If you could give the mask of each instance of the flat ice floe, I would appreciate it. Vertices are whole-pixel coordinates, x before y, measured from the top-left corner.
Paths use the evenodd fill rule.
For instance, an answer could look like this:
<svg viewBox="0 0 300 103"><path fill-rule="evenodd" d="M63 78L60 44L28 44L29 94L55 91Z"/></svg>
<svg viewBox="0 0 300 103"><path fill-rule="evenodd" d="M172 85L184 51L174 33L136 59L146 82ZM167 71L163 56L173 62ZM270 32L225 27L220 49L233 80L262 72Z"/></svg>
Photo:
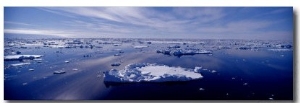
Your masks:
<svg viewBox="0 0 300 103"><path fill-rule="evenodd" d="M194 72L194 69L190 69L179 67L172 67L164 65L160 65L147 63L139 63L135 64L130 64L124 67L126 68L121 70L112 69L109 71L104 72L104 82L124 82L122 83L129 82L161 82L180 81L186 81L200 79L203 77L200 73Z"/></svg>
<svg viewBox="0 0 300 103"><path fill-rule="evenodd" d="M15 64L11 64L11 66L15 66L13 67L18 66L27 65L31 63L17 63Z"/></svg>
<svg viewBox="0 0 300 103"><path fill-rule="evenodd" d="M267 49L270 51L280 52L287 51L293 51L290 49Z"/></svg>
<svg viewBox="0 0 300 103"><path fill-rule="evenodd" d="M176 50L158 50L155 52L160 53L167 55L180 56L184 55L188 55L203 54L212 54L212 52L207 50L192 49L180 49Z"/></svg>
<svg viewBox="0 0 300 103"><path fill-rule="evenodd" d="M148 47L149 46L140 45L139 46L135 46L132 48L139 49L140 49Z"/></svg>
<svg viewBox="0 0 300 103"><path fill-rule="evenodd" d="M6 55L8 56L4 56L4 60L15 60L28 59L33 59L42 57L42 55Z"/></svg>

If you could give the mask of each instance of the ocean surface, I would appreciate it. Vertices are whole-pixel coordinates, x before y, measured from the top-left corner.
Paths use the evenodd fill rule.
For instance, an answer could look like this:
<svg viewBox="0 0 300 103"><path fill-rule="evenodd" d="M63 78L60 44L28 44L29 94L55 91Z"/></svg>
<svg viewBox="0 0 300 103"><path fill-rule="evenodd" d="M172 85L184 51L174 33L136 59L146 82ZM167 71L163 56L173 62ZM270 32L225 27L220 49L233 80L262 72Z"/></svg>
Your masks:
<svg viewBox="0 0 300 103"><path fill-rule="evenodd" d="M20 50L21 54L36 55L44 55L38 60L4 60L4 99L7 100L293 100L293 78L294 74L293 63L293 47L285 47L281 45L292 45L292 42L280 41L219 40L171 40L131 39L106 39L102 40L92 39L81 39L81 43L69 48L65 47L54 47L58 45L65 46L74 39L52 39L10 40L5 40L4 56L16 54L12 53ZM133 63L152 63L161 64L174 67L180 67L193 69L197 66L202 66L201 72L202 79L183 82L153 83L104 83L104 79L103 72L112 69L124 69L125 66ZM201 54L176 56L157 53L157 50L168 49L168 46L173 46L178 45L181 47L176 49L194 48L212 51L212 54ZM26 62L31 64L17 66L11 66L13 64ZM64 70L65 74L54 74L53 72L59 70ZM110 66L115 62L120 62L121 66ZM58 44L45 46L50 41ZM134 46L141 46L139 45L148 46L144 48L134 48ZM240 48L245 46L251 48ZM84 47L91 45L94 47ZM119 53L120 50L125 53ZM34 69L33 71L28 69Z"/></svg>

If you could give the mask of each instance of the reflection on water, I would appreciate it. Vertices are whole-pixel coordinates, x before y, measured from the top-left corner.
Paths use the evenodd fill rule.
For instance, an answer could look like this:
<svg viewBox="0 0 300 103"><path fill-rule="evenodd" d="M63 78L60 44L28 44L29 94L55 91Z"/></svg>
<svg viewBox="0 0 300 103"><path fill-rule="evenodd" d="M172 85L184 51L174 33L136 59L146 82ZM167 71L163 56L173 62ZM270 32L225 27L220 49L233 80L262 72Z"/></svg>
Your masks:
<svg viewBox="0 0 300 103"><path fill-rule="evenodd" d="M35 54L44 55L41 62L31 60L27 61L32 64L20 66L10 66L20 61L4 61L4 95L6 100L49 99L66 100L101 99L195 99L214 100L223 99L246 100L250 99L261 100L267 100L270 98L282 100L289 100L293 99L293 51L276 52L270 51L264 48L257 50L240 50L233 47L230 49L216 49L212 46L206 46L198 44L189 45L189 47L185 44L179 44L183 48L204 48L213 50L213 55L208 54L186 55L180 57L169 55L164 55L156 53L156 49L164 49L173 44L164 43L140 44L141 45L148 45L149 47L135 49L132 45L136 45L136 43L126 42L121 45L101 44L102 48L52 48L44 47L36 49L13 48L14 50L23 52L21 54ZM153 63L162 64L170 66L178 66L192 69L197 66L202 66L201 74L205 77L203 79L186 82L162 83L149 83L109 84L109 86L103 82L103 72L112 69L122 69L127 65L133 63ZM63 70L67 73L61 74L52 74L57 70ZM119 61L122 65L112 67L111 64ZM113 55L119 53L120 56ZM35 69L31 72L29 69ZM121 49L124 52L119 52ZM69 63L64 62L69 60ZM208 44L211 42L205 42Z"/></svg>

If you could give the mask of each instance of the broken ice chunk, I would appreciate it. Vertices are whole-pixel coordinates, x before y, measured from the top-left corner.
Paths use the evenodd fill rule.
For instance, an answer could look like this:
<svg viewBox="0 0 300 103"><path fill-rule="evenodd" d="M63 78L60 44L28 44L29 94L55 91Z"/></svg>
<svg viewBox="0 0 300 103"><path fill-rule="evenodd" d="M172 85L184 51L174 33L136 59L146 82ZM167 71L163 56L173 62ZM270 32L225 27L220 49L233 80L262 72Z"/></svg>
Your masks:
<svg viewBox="0 0 300 103"><path fill-rule="evenodd" d="M55 70L53 74L62 74L67 73L63 70L57 70L56 72Z"/></svg>
<svg viewBox="0 0 300 103"><path fill-rule="evenodd" d="M29 69L29 71L34 71L34 69Z"/></svg>
<svg viewBox="0 0 300 103"><path fill-rule="evenodd" d="M203 67L195 67L194 72L198 72L199 73L202 68Z"/></svg>
<svg viewBox="0 0 300 103"><path fill-rule="evenodd" d="M215 70L210 71L213 73L218 72Z"/></svg>
<svg viewBox="0 0 300 103"><path fill-rule="evenodd" d="M71 70L76 71L79 70L75 68Z"/></svg>
<svg viewBox="0 0 300 103"><path fill-rule="evenodd" d="M199 88L200 91L204 91L206 89L203 88Z"/></svg>
<svg viewBox="0 0 300 103"><path fill-rule="evenodd" d="M29 83L24 82L26 83L22 83L22 85L27 85Z"/></svg>
<svg viewBox="0 0 300 103"><path fill-rule="evenodd" d="M65 63L69 63L69 61L65 61Z"/></svg>

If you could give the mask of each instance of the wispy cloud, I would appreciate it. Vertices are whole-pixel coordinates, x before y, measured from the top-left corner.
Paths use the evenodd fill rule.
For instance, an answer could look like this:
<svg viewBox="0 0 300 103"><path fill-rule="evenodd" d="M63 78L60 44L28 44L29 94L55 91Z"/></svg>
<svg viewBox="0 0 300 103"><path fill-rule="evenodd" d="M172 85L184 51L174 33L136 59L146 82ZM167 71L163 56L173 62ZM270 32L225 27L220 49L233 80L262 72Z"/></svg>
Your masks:
<svg viewBox="0 0 300 103"><path fill-rule="evenodd" d="M267 27L271 25L272 24L271 22L263 21L244 20L242 21L231 22L227 24L224 26L216 26L206 27L198 28L197 30L198 32L213 33L241 33L257 31L260 29L266 28Z"/></svg>
<svg viewBox="0 0 300 103"><path fill-rule="evenodd" d="M72 35L73 33L65 31L53 30L43 29L45 30L37 29L30 29L20 28L18 29L4 29L4 33L15 34L29 34L44 35L52 35L56 36L65 37Z"/></svg>
<svg viewBox="0 0 300 103"><path fill-rule="evenodd" d="M237 35L231 37L237 37L243 34L248 35L263 32L271 35L275 31L271 31L273 26L280 21L280 24L285 24L290 21L278 19L274 20L262 19L263 17L271 15L278 15L281 13L288 12L290 8L272 9L271 11L258 13L262 9L256 8L235 8L231 9L225 8L213 8L205 7L201 8L197 7L186 7L164 8L155 8L133 7L54 7L50 7L48 8L38 8L39 10L53 14L55 14L57 17L64 16L65 18L55 25L49 25L38 27L41 25L32 24L36 28L25 29L25 23L23 29L15 28L6 28L4 33L24 33L59 35L67 37L82 37L83 34L89 37L166 37L187 37L191 36L207 37L212 36L221 37L225 34ZM5 24L15 24L9 22ZM235 10L234 12L230 12L230 10ZM284 35L289 33L280 33Z"/></svg>
<svg viewBox="0 0 300 103"><path fill-rule="evenodd" d="M5 24L9 24L16 25L28 26L32 24L18 22L8 21L4 21Z"/></svg>

